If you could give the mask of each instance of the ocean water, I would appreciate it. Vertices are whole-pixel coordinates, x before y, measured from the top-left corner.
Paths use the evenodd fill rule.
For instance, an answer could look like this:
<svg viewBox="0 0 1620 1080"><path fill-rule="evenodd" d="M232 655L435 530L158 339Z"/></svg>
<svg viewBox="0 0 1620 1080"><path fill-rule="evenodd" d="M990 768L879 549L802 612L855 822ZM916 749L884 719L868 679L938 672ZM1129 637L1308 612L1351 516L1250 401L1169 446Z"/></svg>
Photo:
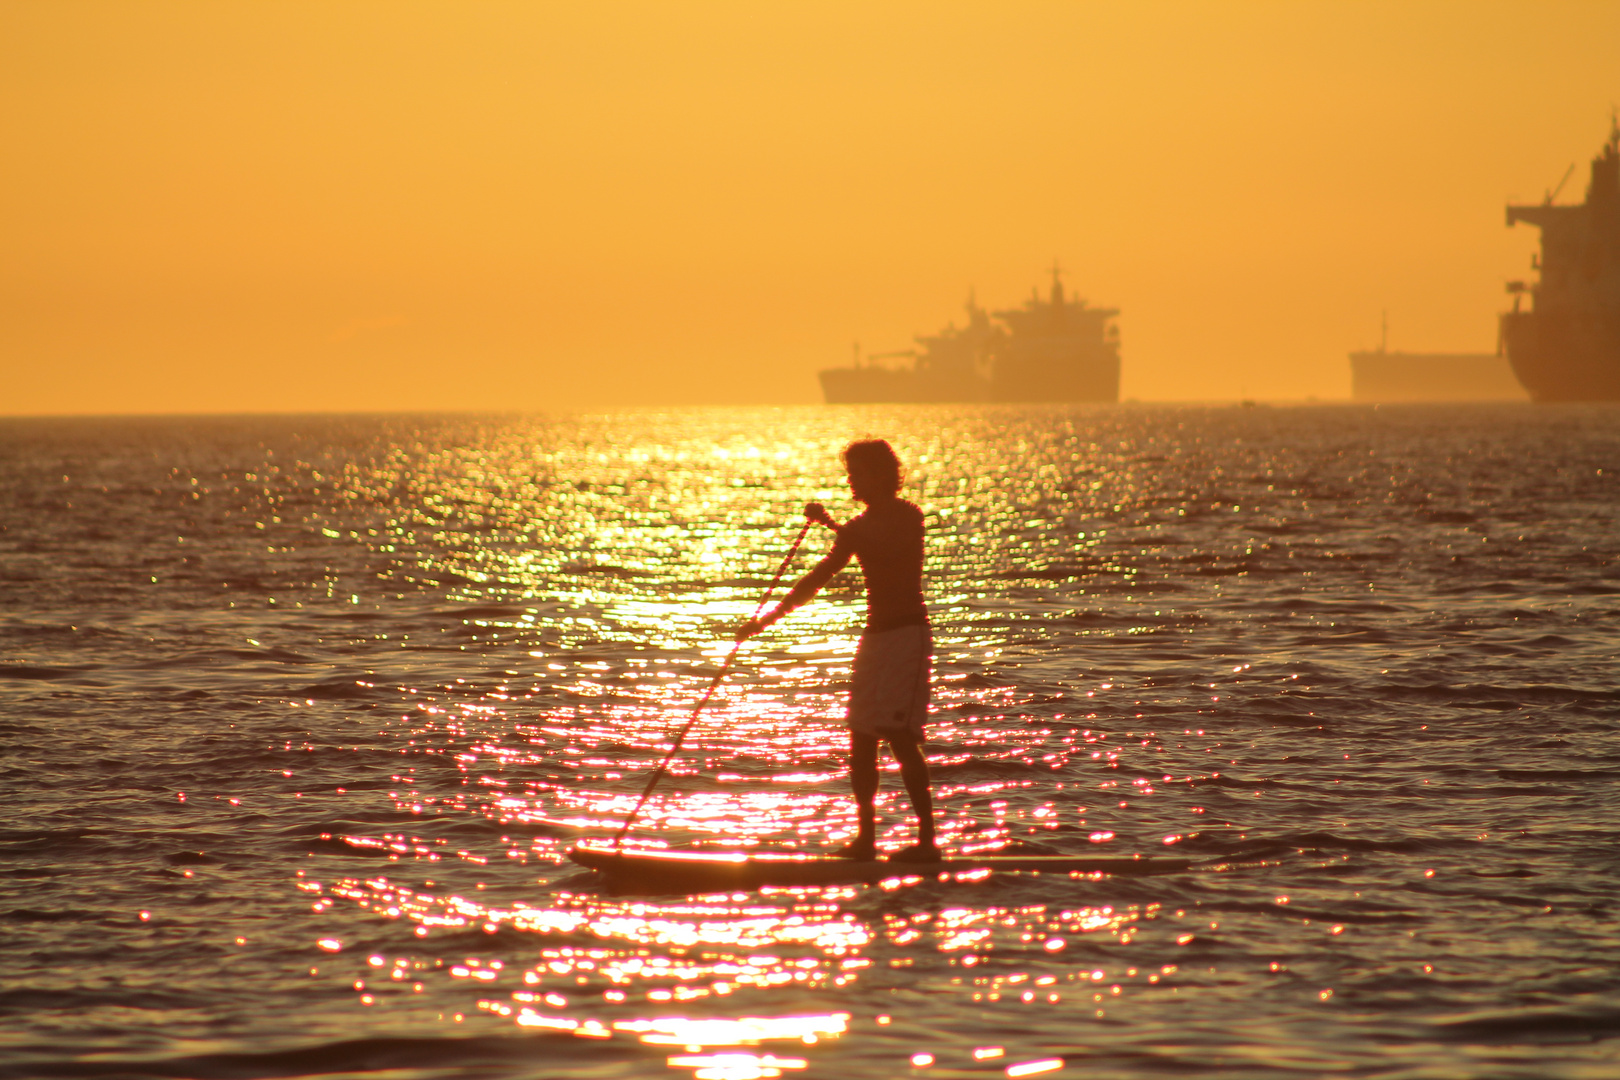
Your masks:
<svg viewBox="0 0 1620 1080"><path fill-rule="evenodd" d="M1620 1074L1620 410L1605 407L839 408L696 410L594 416L7 420L0 431L0 1077L840 1077L1612 1077ZM878 885L695 896L613 896L562 853L617 828L791 542L807 499L850 513L835 452L864 434L893 440L929 519L929 597L938 650L930 753L946 849L1181 856L1195 869L1160 877L904 874ZM851 834L839 710L861 612L858 579L850 576L746 648L629 837L632 846L819 850ZM881 844L909 842L908 806L886 772ZM806 569L829 539L813 533L794 569Z"/></svg>

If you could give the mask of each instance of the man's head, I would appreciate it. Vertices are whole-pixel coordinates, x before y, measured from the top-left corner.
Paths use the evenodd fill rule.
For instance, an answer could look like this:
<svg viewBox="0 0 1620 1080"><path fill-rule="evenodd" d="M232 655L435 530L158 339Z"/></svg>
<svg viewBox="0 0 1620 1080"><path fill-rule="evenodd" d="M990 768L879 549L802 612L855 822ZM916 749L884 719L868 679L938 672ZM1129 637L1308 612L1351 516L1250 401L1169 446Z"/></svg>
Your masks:
<svg viewBox="0 0 1620 1080"><path fill-rule="evenodd" d="M900 462L890 444L883 440L870 439L852 442L842 451L842 458L849 476L852 493L858 501L870 503L873 499L894 497L898 492L901 484Z"/></svg>

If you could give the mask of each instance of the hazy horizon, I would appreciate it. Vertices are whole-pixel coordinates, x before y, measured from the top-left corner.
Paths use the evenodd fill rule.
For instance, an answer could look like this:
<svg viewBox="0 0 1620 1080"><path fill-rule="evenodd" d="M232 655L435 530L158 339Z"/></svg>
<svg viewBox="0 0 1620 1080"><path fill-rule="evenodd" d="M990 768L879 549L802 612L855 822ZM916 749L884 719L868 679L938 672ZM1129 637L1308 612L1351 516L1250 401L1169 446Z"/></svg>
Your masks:
<svg viewBox="0 0 1620 1080"><path fill-rule="evenodd" d="M1492 353L1507 280L1531 278L1538 230L1503 225L1506 202L1539 202L1573 164L1559 201L1579 201L1619 93L1620 4L1437 3L1286 5L935 4L552 8L520 4L14 4L0 10L0 373L0 415L583 411L704 404L802 404L820 400L815 371L848 362L853 341L869 353L895 350L957 318L970 291L990 310L1018 306L1060 261L1068 288L1121 314L1124 400L1185 402L1346 400L1349 351L1375 345L1387 310L1391 350Z"/></svg>

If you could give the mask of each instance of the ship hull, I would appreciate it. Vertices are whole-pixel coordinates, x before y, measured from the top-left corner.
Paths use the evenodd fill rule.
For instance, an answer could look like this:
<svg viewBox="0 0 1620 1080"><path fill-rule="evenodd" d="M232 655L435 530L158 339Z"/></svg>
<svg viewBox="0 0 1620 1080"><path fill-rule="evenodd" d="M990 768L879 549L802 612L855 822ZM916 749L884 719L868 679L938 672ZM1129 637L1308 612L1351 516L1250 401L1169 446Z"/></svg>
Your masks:
<svg viewBox="0 0 1620 1080"><path fill-rule="evenodd" d="M1541 312L1509 312L1502 316L1502 335L1513 370L1535 402L1595 402L1620 401L1620 319L1557 317Z"/></svg>
<svg viewBox="0 0 1620 1080"><path fill-rule="evenodd" d="M923 376L909 370L864 367L827 369L818 373L825 401L830 404L885 403L969 403L989 400L989 387L985 380L971 377L955 379Z"/></svg>
<svg viewBox="0 0 1620 1080"><path fill-rule="evenodd" d="M997 369L992 392L995 401L1005 402L1115 403L1119 400L1120 362L1116 356L1074 361L1061 358L1055 362L1045 357L1026 358L1016 355L1003 361Z"/></svg>
<svg viewBox="0 0 1620 1080"><path fill-rule="evenodd" d="M832 404L881 403L975 403L980 402L1021 403L1042 402L1065 403L1115 403L1119 396L1120 362L1113 357L1101 362L1054 372L1049 366L1004 366L993 381L976 377L954 378L931 377L911 371L871 367L826 369L818 373L826 403Z"/></svg>
<svg viewBox="0 0 1620 1080"><path fill-rule="evenodd" d="M1428 354L1376 351L1351 353L1352 399L1359 402L1375 403L1428 402L1489 402L1528 401L1528 395L1505 357L1485 354Z"/></svg>

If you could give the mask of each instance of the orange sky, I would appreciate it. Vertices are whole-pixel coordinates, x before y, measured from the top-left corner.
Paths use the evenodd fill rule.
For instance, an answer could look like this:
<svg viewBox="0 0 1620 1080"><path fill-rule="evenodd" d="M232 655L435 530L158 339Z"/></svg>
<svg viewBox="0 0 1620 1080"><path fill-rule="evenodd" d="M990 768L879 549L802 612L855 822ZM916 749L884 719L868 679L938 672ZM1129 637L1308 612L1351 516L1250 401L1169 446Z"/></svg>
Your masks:
<svg viewBox="0 0 1620 1080"><path fill-rule="evenodd" d="M0 13L0 413L569 408L687 402L817 401L816 369L846 362L855 339L871 352L901 347L957 314L970 287L992 308L1021 302L1055 256L1084 296L1123 310L1123 395L1143 399L1347 397L1347 350L1375 343L1387 307L1393 348L1490 351L1506 278L1526 278L1536 230L1502 225L1506 200L1537 200L1577 161L1563 198L1577 200L1620 93L1620 3L746 3L87 3L10 0Z"/></svg>

